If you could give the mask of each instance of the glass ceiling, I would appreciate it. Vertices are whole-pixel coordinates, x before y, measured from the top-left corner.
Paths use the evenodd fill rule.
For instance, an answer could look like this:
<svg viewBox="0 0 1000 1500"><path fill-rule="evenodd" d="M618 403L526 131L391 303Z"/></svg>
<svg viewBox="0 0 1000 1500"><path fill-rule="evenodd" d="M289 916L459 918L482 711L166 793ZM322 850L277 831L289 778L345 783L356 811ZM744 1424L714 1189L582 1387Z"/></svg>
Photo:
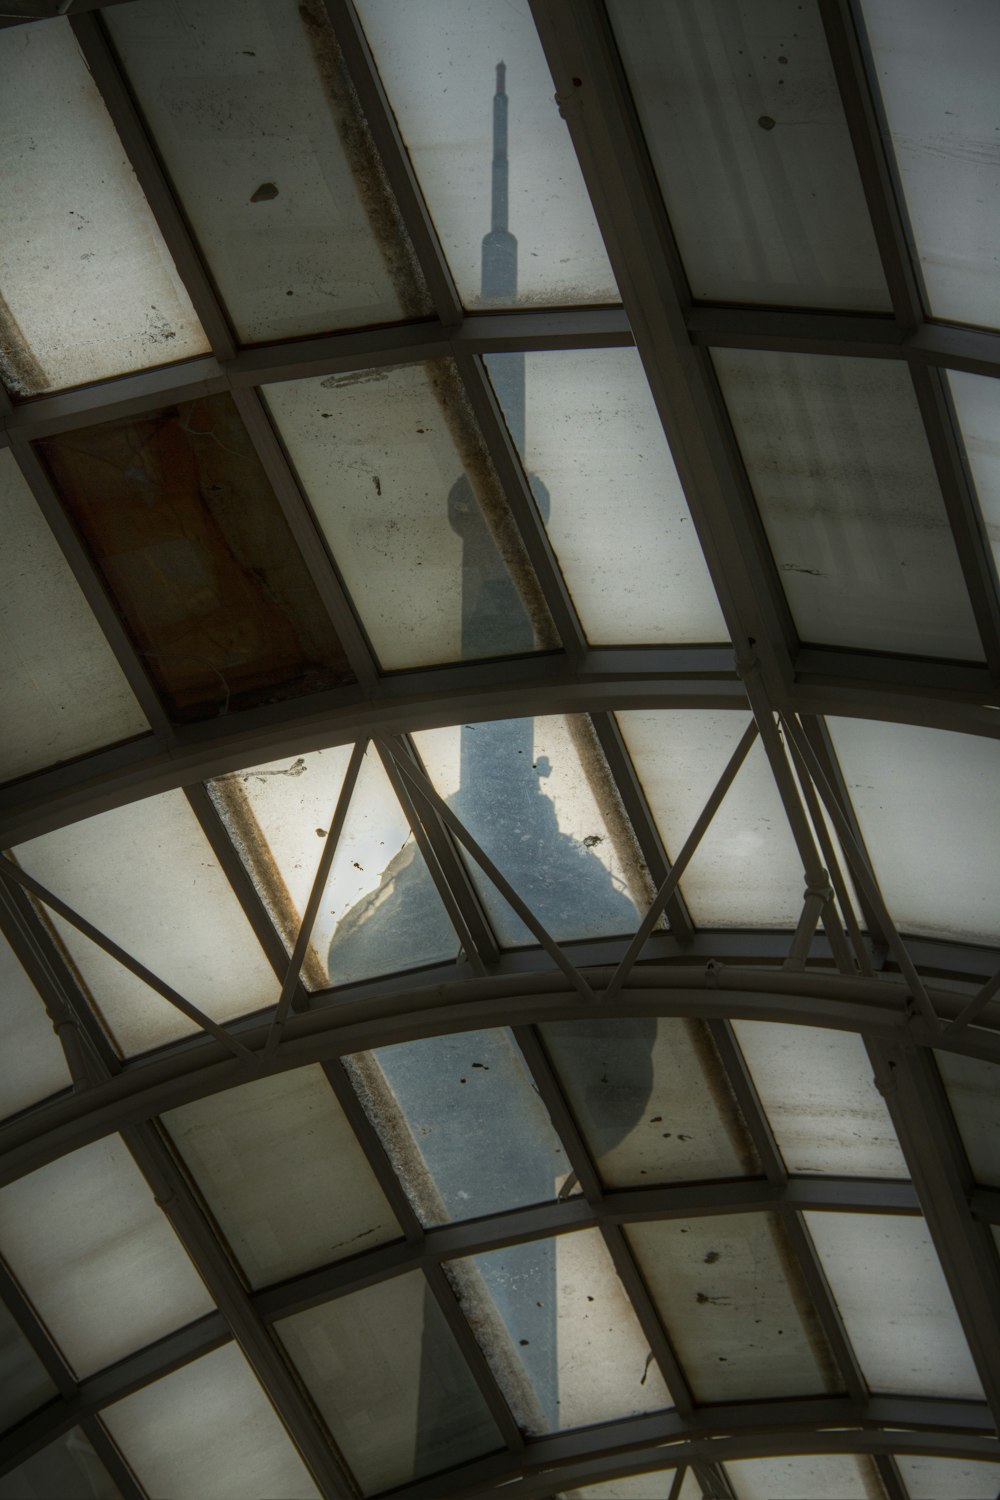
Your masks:
<svg viewBox="0 0 1000 1500"><path fill-rule="evenodd" d="M995 1500L1000 1493L1000 663L996 112L1000 11L987 0L670 0L408 0L13 0L0 8L0 106L11 147L0 187L0 647L0 1016L0 1500L473 1500Z"/></svg>

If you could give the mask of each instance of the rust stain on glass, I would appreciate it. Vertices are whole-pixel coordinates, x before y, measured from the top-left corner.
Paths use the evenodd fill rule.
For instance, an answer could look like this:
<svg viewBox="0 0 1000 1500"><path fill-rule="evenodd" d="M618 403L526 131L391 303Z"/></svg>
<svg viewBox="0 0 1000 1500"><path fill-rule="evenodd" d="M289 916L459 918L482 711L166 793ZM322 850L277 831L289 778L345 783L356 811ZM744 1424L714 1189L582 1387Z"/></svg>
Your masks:
<svg viewBox="0 0 1000 1500"><path fill-rule="evenodd" d="M148 671L173 718L184 723L268 702L292 698L354 681L343 650L230 396L218 395L172 406L136 420L111 422L51 438L38 444L64 505L81 532Z"/></svg>

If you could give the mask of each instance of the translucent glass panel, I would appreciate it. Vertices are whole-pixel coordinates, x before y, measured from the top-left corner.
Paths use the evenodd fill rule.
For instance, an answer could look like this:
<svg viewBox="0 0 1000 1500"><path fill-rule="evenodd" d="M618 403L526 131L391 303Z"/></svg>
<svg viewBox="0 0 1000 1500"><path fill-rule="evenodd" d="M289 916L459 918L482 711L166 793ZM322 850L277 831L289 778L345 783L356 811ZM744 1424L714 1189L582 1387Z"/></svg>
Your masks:
<svg viewBox="0 0 1000 1500"><path fill-rule="evenodd" d="M553 83L526 3L484 7L475 0L433 0L419 6L400 6L393 0L361 0L357 7L465 306L618 301L618 294L566 126L555 104ZM505 62L508 104L495 107L496 63ZM499 116L499 148L509 156L509 175L494 166L494 120Z"/></svg>
<svg viewBox="0 0 1000 1500"><path fill-rule="evenodd" d="M822 1332L797 1273L779 1221L770 1214L754 1213L629 1225L626 1233L697 1401L719 1401L802 1395L837 1389L838 1381Z"/></svg>
<svg viewBox="0 0 1000 1500"><path fill-rule="evenodd" d="M713 350L712 356L799 636L809 642L979 661L984 656L909 375L902 362L759 351Z"/></svg>
<svg viewBox="0 0 1000 1500"><path fill-rule="evenodd" d="M965 450L975 483L987 535L996 566L1000 570L1000 388L994 378L953 371L949 371L948 376Z"/></svg>
<svg viewBox="0 0 1000 1500"><path fill-rule="evenodd" d="M363 1491L368 1494L465 1461L502 1446L500 1436L437 1303L420 1274L412 1272L278 1322L277 1330Z"/></svg>
<svg viewBox="0 0 1000 1500"><path fill-rule="evenodd" d="M323 5L281 0L186 0L170 5L146 0L109 18L110 32L239 334L244 341L286 338L318 331L430 314L429 300Z"/></svg>
<svg viewBox="0 0 1000 1500"><path fill-rule="evenodd" d="M758 739L752 747L681 881L681 889L696 924L708 926L795 926L802 908L803 870L764 751ZM747 718L741 712L689 711L619 712L620 727L670 857L676 858L747 727Z"/></svg>
<svg viewBox="0 0 1000 1500"><path fill-rule="evenodd" d="M455 957L459 942L375 749L369 749L362 763L313 929L303 971L304 982L313 990ZM290 952L293 947L343 782L352 747L346 746L293 758L217 779L210 788L246 864Z"/></svg>
<svg viewBox="0 0 1000 1500"><path fill-rule="evenodd" d="M467 1316L522 1429L534 1434L616 1419L671 1406L672 1401L598 1229L593 1229L486 1253L448 1266Z"/></svg>
<svg viewBox="0 0 1000 1500"><path fill-rule="evenodd" d="M513 437L518 446L562 570L587 635L593 643L688 643L726 640L728 635L681 486L636 350L632 349L490 355L486 362Z"/></svg>
<svg viewBox="0 0 1000 1500"><path fill-rule="evenodd" d="M219 1022L274 1004L279 986L183 793L167 793L80 821L18 847L16 857L23 867L179 993ZM103 1018L125 1053L139 1052L197 1030L196 1025L58 916L53 922Z"/></svg>
<svg viewBox="0 0 1000 1500"><path fill-rule="evenodd" d="M550 625L538 615L537 584L528 568L454 366L442 361L267 386L268 405L381 664L388 669L528 652L554 643Z"/></svg>
<svg viewBox="0 0 1000 1500"><path fill-rule="evenodd" d="M0 1250L76 1373L85 1376L209 1312L214 1304L121 1140L114 1135L78 1150L0 1189Z"/></svg>
<svg viewBox="0 0 1000 1500"><path fill-rule="evenodd" d="M121 1493L110 1477L82 1430L77 1428L58 1438L15 1469L0 1477L0 1500L48 1500L56 1495L61 1500L121 1500Z"/></svg>
<svg viewBox="0 0 1000 1500"><path fill-rule="evenodd" d="M102 1418L149 1496L198 1496L200 1500L319 1500L319 1493L241 1351L232 1343L188 1364L104 1410Z"/></svg>
<svg viewBox="0 0 1000 1500"><path fill-rule="evenodd" d="M896 1461L911 1500L995 1500L1000 1491L1000 1465L970 1460L956 1460L898 1455Z"/></svg>
<svg viewBox="0 0 1000 1500"><path fill-rule="evenodd" d="M164 1123L252 1286L261 1286L383 1243L402 1235L398 1224L321 1068L311 1065L208 1097L163 1116Z"/></svg>
<svg viewBox="0 0 1000 1500"><path fill-rule="evenodd" d="M50 1095L68 1087L72 1081L62 1048L40 997L4 937L0 934L0 1031L4 1043L0 1050L0 1120Z"/></svg>
<svg viewBox="0 0 1000 1500"><path fill-rule="evenodd" d="M866 1177L909 1178L909 1173L884 1102L873 1082L871 1065L860 1037L853 1033L806 1027L734 1020L733 1027L790 1174L817 1173Z"/></svg>
<svg viewBox="0 0 1000 1500"><path fill-rule="evenodd" d="M887 310L890 303L816 0L709 0L685 0L665 6L650 0L613 0L610 14L695 299Z"/></svg>
<svg viewBox="0 0 1000 1500"><path fill-rule="evenodd" d="M674 1468L617 1479L564 1492L562 1500L666 1500L675 1472ZM692 1474L691 1478L694 1488L686 1492L682 1485L680 1500L702 1500L702 1492Z"/></svg>
<svg viewBox="0 0 1000 1500"><path fill-rule="evenodd" d="M881 93L932 314L974 324L997 324L996 246L1000 233L1000 177L996 156L996 79L994 65L1000 43L1000 13L991 0L964 0L947 12L931 0L865 0L862 8L874 56L874 70Z"/></svg>
<svg viewBox="0 0 1000 1500"><path fill-rule="evenodd" d="M0 701L4 703L5 731L0 747L0 780L6 780L147 730L148 723L9 450L0 450L0 526L5 541L0 556Z"/></svg>
<svg viewBox="0 0 1000 1500"><path fill-rule="evenodd" d="M0 1302L0 1429L11 1427L33 1411L56 1397L57 1389L44 1367L4 1304Z"/></svg>
<svg viewBox="0 0 1000 1500"><path fill-rule="evenodd" d="M8 146L0 190L0 216L6 227L0 261L0 368L7 386L22 395L67 386L207 352L208 344L67 21L58 19L47 24L13 27L0 32L0 129Z"/></svg>
<svg viewBox="0 0 1000 1500"><path fill-rule="evenodd" d="M707 1027L698 1021L640 1018L620 1020L604 1019L553 1023L542 1027L545 1044L603 1180L609 1187L646 1186L661 1182L733 1177L758 1170L757 1158L744 1122L726 1080Z"/></svg>
<svg viewBox="0 0 1000 1500"><path fill-rule="evenodd" d="M824 1455L792 1456L764 1459L728 1461L724 1467L738 1500L870 1500L884 1493L872 1460L868 1455Z"/></svg>
<svg viewBox="0 0 1000 1500"><path fill-rule="evenodd" d="M994 941L1000 931L995 893L1000 875L1000 800L997 796L1000 745L991 739L907 725L832 718L828 726L882 891L895 922L905 930L980 942Z"/></svg>
<svg viewBox="0 0 1000 1500"><path fill-rule="evenodd" d="M491 722L420 732L414 738L432 782L475 839L553 937L560 940L631 932L638 925L634 899L645 899L648 876L641 865L589 722L579 717L552 717ZM466 863L502 944L532 944L537 941L471 859Z"/></svg>
<svg viewBox="0 0 1000 1500"><path fill-rule="evenodd" d="M510 1030L492 1030L426 1038L346 1059L356 1086L422 1222L430 1224L475 1217L554 1198L569 1176L569 1164Z"/></svg>
<svg viewBox="0 0 1000 1500"><path fill-rule="evenodd" d="M874 1391L982 1399L981 1387L938 1260L922 1218L808 1212L805 1217L867 1382Z"/></svg>
<svg viewBox="0 0 1000 1500"><path fill-rule="evenodd" d="M935 1056L975 1180L982 1185L1000 1188L1000 1065L950 1052L938 1051Z"/></svg>
<svg viewBox="0 0 1000 1500"><path fill-rule="evenodd" d="M173 716L181 720L202 719L354 681L342 648L231 396L224 394L186 402L134 420L109 422L46 440L39 445L65 507L87 543L143 661Z"/></svg>

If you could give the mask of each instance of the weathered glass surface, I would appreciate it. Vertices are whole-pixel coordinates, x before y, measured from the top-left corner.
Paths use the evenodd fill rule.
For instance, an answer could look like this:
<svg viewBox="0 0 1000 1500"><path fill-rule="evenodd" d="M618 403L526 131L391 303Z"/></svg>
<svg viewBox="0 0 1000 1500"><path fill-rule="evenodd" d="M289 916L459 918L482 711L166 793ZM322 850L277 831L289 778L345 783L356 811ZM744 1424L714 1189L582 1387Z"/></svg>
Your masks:
<svg viewBox="0 0 1000 1500"><path fill-rule="evenodd" d="M649 881L591 727L583 716L551 717L488 722L417 733L414 738L432 783L490 859L556 940L631 932L638 924L635 902L647 898ZM535 944L536 940L470 855L465 862L503 945Z"/></svg>
<svg viewBox="0 0 1000 1500"><path fill-rule="evenodd" d="M979 1461L896 1455L896 1462L906 1485L910 1500L937 1500L953 1496L958 1500L995 1500L1000 1490L1000 1465Z"/></svg>
<svg viewBox="0 0 1000 1500"><path fill-rule="evenodd" d="M501 1438L441 1311L420 1273L408 1273L277 1322L277 1331L364 1493L380 1490L462 1462L501 1447Z"/></svg>
<svg viewBox="0 0 1000 1500"><path fill-rule="evenodd" d="M610 8L616 36L695 299L888 311L890 301L816 0L674 0L667 6L652 0L613 0Z"/></svg>
<svg viewBox="0 0 1000 1500"><path fill-rule="evenodd" d="M213 717L246 707L291 698L354 680L337 637L232 398L225 394L185 402L133 420L113 421L47 439L38 445L66 509L83 536L150 675L173 717L183 721Z"/></svg>
<svg viewBox="0 0 1000 1500"><path fill-rule="evenodd" d="M872 1460L868 1455L823 1454L729 1461L723 1466L738 1500L871 1500L883 1490Z"/></svg>
<svg viewBox="0 0 1000 1500"><path fill-rule="evenodd" d="M599 1232L593 1229L494 1251L450 1263L448 1269L466 1314L521 1427L534 1434L611 1420L671 1406L671 1398Z"/></svg>
<svg viewBox="0 0 1000 1500"><path fill-rule="evenodd" d="M57 1389L35 1352L4 1304L0 1303L0 1403L0 1421L4 1429L11 1427L39 1407L56 1397Z"/></svg>
<svg viewBox="0 0 1000 1500"><path fill-rule="evenodd" d="M492 355L485 361L530 480L563 574L589 640L596 644L682 644L726 640L728 634L680 483L637 352L633 348Z"/></svg>
<svg viewBox="0 0 1000 1500"><path fill-rule="evenodd" d="M319 1492L238 1346L229 1343L158 1380L105 1409L101 1416L149 1496L198 1496L200 1500L319 1500Z"/></svg>
<svg viewBox="0 0 1000 1500"><path fill-rule="evenodd" d="M121 1493L110 1477L81 1428L74 1428L0 1477L0 1500L44 1500L57 1496L62 1500L122 1500Z"/></svg>
<svg viewBox="0 0 1000 1500"><path fill-rule="evenodd" d="M0 1029L4 1041L0 1049L0 1118L13 1114L69 1086L72 1081L62 1048L40 996L4 937L0 934Z"/></svg>
<svg viewBox="0 0 1000 1500"><path fill-rule="evenodd" d="M1000 1188L1000 1065L940 1049L935 1056L975 1180L985 1186Z"/></svg>
<svg viewBox="0 0 1000 1500"><path fill-rule="evenodd" d="M801 639L812 643L982 661L983 651L910 378L903 362L807 354L715 349L712 356L788 602Z"/></svg>
<svg viewBox="0 0 1000 1500"><path fill-rule="evenodd" d="M0 219L5 227L0 253L0 373L10 390L25 396L207 353L208 343L66 19L0 29L0 128L6 147L0 183Z"/></svg>
<svg viewBox="0 0 1000 1500"><path fill-rule="evenodd" d="M289 0L145 0L107 13L111 36L241 339L250 342L431 314L430 301L323 3Z"/></svg>
<svg viewBox="0 0 1000 1500"><path fill-rule="evenodd" d="M696 1399L709 1402L814 1394L839 1389L839 1382L826 1341L776 1217L762 1212L630 1225L625 1231Z"/></svg>
<svg viewBox="0 0 1000 1500"><path fill-rule="evenodd" d="M995 565L1000 571L1000 393L996 380L990 377L949 370L948 377L960 430L979 501L987 540L993 555Z"/></svg>
<svg viewBox="0 0 1000 1500"><path fill-rule="evenodd" d="M216 1094L163 1115L163 1122L252 1286L261 1286L362 1251L400 1236L401 1230L321 1068L309 1066Z"/></svg>
<svg viewBox="0 0 1000 1500"><path fill-rule="evenodd" d="M88 1375L212 1310L208 1293L120 1138L112 1135L62 1157L0 1190L0 1250L78 1377Z"/></svg>
<svg viewBox="0 0 1000 1500"><path fill-rule="evenodd" d="M147 721L9 450L0 450L0 526L4 540L0 555L0 699L4 706L4 733L0 741L0 781L17 777L149 729Z"/></svg>

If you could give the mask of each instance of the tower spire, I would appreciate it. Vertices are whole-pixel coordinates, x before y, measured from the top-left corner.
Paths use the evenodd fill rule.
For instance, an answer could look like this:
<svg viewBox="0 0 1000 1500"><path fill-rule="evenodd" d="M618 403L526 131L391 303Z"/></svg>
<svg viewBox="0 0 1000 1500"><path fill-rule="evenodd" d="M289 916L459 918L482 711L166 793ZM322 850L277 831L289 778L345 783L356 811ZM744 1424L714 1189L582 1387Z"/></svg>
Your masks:
<svg viewBox="0 0 1000 1500"><path fill-rule="evenodd" d="M496 82L493 100L493 131L491 228L482 240L481 292L485 305L510 305L517 299L517 240L508 229L508 98L506 92L506 66L502 60L496 64Z"/></svg>
<svg viewBox="0 0 1000 1500"><path fill-rule="evenodd" d="M496 66L496 85L493 106L492 208L491 227L493 231L508 231L508 221L507 98L505 86L506 67L502 59Z"/></svg>

